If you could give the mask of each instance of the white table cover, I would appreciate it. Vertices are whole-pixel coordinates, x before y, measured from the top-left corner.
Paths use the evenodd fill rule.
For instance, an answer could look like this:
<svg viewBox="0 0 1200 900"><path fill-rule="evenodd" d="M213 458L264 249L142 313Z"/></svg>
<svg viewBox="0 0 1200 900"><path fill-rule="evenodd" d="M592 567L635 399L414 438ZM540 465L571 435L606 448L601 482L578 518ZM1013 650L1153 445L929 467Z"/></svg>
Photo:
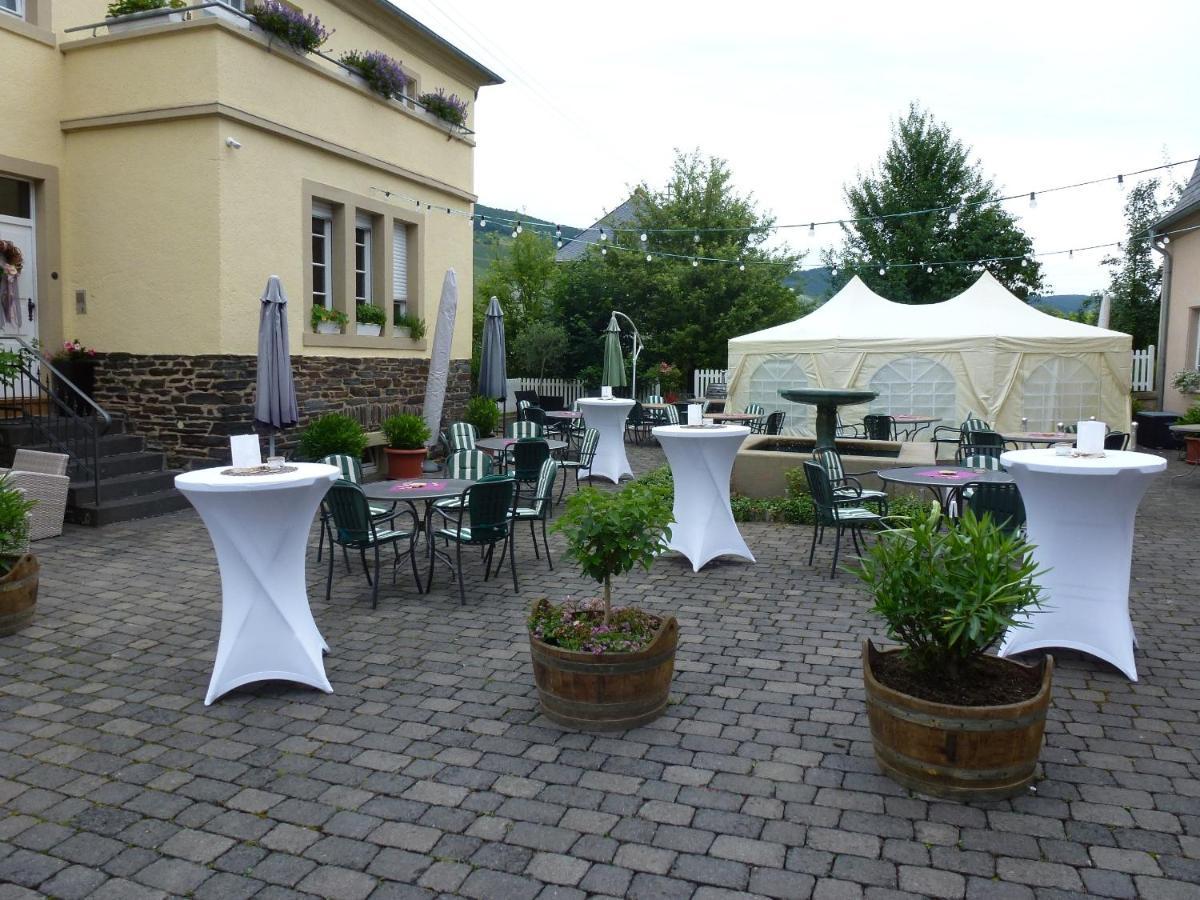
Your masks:
<svg viewBox="0 0 1200 900"><path fill-rule="evenodd" d="M596 398L587 398L577 401L583 414L586 427L598 429L599 435L597 451L590 471L591 475L605 478L618 484L622 476L633 474L626 454L624 438L626 418L635 404L632 400L621 398L607 400Z"/></svg>
<svg viewBox="0 0 1200 900"><path fill-rule="evenodd" d="M1042 608L1024 617L1027 627L1008 629L999 655L1004 656L1041 648L1062 647L1087 653L1113 664L1132 680L1137 680L1133 650L1135 641L1128 600L1135 512L1152 478L1166 468L1166 460L1153 455L1126 451L1106 451L1105 458L1077 458L1057 455L1053 448L1003 452L1001 461L1018 485L1026 509L1028 540L1035 545L1034 557L1040 569L1048 570L1037 579L1044 589Z"/></svg>
<svg viewBox="0 0 1200 900"><path fill-rule="evenodd" d="M310 612L305 577L305 558L311 525L323 496L339 473L335 466L293 462L296 472L261 476L221 476L222 467L186 472L176 477L175 485L197 509L210 534L218 558L222 591L222 623L215 662L205 701L206 705L238 686L262 680L291 680L333 692L323 667L322 652L329 650Z"/></svg>
<svg viewBox="0 0 1200 900"><path fill-rule="evenodd" d="M756 561L734 522L729 499L730 476L737 451L751 430L744 426L725 426L717 428L693 428L677 425L655 427L652 432L664 450L672 472L674 484L674 515L668 547L681 553L692 562L694 571L698 571L711 560L722 555L733 555Z"/></svg>

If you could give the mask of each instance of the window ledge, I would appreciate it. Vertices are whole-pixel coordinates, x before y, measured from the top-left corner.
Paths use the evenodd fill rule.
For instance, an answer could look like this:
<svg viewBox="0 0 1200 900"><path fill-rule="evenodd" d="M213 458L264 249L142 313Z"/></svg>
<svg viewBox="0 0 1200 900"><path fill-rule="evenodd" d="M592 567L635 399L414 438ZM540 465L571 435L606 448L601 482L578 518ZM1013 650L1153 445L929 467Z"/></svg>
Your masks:
<svg viewBox="0 0 1200 900"><path fill-rule="evenodd" d="M0 13L0 30L9 31L52 47L57 47L56 38L54 33L8 13Z"/></svg>
<svg viewBox="0 0 1200 900"><path fill-rule="evenodd" d="M306 331L302 334L302 345L312 347L355 349L426 351L427 343L425 339L417 340L408 337L388 336L372 336L352 334L318 334Z"/></svg>

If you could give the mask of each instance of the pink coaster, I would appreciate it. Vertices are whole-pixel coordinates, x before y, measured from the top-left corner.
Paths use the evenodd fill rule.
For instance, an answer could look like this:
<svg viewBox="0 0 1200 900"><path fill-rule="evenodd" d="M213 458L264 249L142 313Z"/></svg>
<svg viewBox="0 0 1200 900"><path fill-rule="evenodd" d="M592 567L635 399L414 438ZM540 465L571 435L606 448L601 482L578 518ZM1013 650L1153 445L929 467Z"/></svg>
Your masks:
<svg viewBox="0 0 1200 900"><path fill-rule="evenodd" d="M396 485L391 488L389 492L399 492L418 489L429 488L438 489L444 486L444 482L433 481L429 482L422 482L408 482Z"/></svg>
<svg viewBox="0 0 1200 900"><path fill-rule="evenodd" d="M951 470L928 469L915 473L924 477L937 477L949 479L969 480L976 477L976 473Z"/></svg>

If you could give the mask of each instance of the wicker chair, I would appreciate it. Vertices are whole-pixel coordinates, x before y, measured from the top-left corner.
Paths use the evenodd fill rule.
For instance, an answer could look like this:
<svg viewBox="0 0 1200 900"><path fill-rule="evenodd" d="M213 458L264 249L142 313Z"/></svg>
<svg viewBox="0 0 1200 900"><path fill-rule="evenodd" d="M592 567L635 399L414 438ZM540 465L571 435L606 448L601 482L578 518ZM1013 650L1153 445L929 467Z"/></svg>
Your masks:
<svg viewBox="0 0 1200 900"><path fill-rule="evenodd" d="M26 498L37 502L30 513L30 541L62 535L70 479L67 473L69 457L64 454L18 449L15 454L13 465L10 469L0 469L0 477L7 476L11 486L22 490Z"/></svg>

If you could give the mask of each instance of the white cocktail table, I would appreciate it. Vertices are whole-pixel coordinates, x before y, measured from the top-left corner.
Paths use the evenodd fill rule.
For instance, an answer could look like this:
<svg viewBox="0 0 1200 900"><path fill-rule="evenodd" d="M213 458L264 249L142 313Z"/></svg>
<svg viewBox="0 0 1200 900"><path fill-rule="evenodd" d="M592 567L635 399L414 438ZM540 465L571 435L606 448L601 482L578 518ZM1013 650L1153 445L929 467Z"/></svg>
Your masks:
<svg viewBox="0 0 1200 900"><path fill-rule="evenodd" d="M1001 657L1050 646L1074 649L1106 660L1136 682L1137 676L1133 652L1135 641L1128 600L1135 512L1153 477L1166 468L1166 460L1153 455L1126 451L1107 451L1104 458L1077 458L1057 455L1053 448L1003 452L1001 461L1016 482L1026 509L1028 540L1035 546L1034 558L1043 573L1036 580L1044 588L1042 607L1021 619L1027 626L1007 630L1000 653Z"/></svg>
<svg viewBox="0 0 1200 900"><path fill-rule="evenodd" d="M733 519L729 498L730 476L737 451L750 432L749 427L728 425L696 428L680 425L657 426L651 431L665 452L674 480L674 515L668 547L681 553L691 561L695 572L720 555L733 555L755 561Z"/></svg>
<svg viewBox="0 0 1200 900"><path fill-rule="evenodd" d="M585 398L578 401L580 410L583 414L586 427L596 429L599 433L597 449L590 471L591 475L605 478L618 484L621 477L627 475L632 477L632 471L627 458L624 441L625 425L628 414L634 405L634 401L622 398L608 400L596 398Z"/></svg>
<svg viewBox="0 0 1200 900"><path fill-rule="evenodd" d="M309 463L288 463L296 472L253 476L222 475L223 467L186 472L176 477L175 484L197 510L209 531L219 563L222 593L222 622L216 657L205 704L241 685L264 680L294 681L332 692L323 664L322 652L329 650L311 614L306 590L305 561L309 532L321 500L340 471L334 466Z"/></svg>

